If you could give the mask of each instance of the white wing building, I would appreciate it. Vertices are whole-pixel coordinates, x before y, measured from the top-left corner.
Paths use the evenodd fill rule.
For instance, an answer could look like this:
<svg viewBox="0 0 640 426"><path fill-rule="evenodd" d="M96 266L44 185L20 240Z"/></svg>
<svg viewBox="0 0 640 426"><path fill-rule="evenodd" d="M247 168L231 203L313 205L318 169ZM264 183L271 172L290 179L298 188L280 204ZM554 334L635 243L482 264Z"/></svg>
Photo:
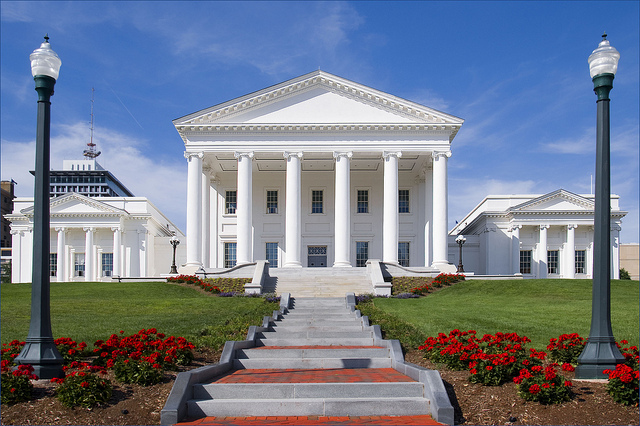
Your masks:
<svg viewBox="0 0 640 426"><path fill-rule="evenodd" d="M447 239L447 167L452 142L463 123L462 119L321 71L316 71L276 85L182 117L173 122L184 142L188 166L186 250L186 265L181 271L187 272L202 268L221 268L267 259L272 267L349 267L364 266L368 258L407 265L449 270Z"/></svg>

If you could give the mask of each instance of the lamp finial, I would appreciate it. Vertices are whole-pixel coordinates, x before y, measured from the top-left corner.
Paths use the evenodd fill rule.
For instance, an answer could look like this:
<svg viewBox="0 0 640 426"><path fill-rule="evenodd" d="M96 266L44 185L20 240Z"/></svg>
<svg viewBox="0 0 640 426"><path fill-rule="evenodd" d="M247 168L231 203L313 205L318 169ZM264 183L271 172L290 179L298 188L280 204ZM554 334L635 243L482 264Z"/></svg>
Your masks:
<svg viewBox="0 0 640 426"><path fill-rule="evenodd" d="M606 31L602 33L604 34L602 36L604 41L605 40L606 40L607 35Z"/></svg>
<svg viewBox="0 0 640 426"><path fill-rule="evenodd" d="M49 40L49 37L47 32L44 37L46 43L47 42L48 44Z"/></svg>

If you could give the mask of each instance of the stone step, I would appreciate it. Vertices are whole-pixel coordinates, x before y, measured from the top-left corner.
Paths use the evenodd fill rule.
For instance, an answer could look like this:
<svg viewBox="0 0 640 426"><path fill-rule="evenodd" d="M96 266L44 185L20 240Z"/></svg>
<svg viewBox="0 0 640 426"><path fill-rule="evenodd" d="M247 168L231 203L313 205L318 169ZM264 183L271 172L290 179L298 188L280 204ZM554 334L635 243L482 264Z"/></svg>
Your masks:
<svg viewBox="0 0 640 426"><path fill-rule="evenodd" d="M423 397L412 397L400 398L396 397L374 398L339 398L304 398L282 399L225 399L189 400L187 404L189 416L196 418L211 416L223 417L240 416L276 416L280 415L295 416L351 416L410 415L429 414L429 402Z"/></svg>
<svg viewBox="0 0 640 426"><path fill-rule="evenodd" d="M321 308L307 309L293 308L295 309L290 309L287 315L288 318L309 317L319 317L344 318L355 317L354 313L343 308Z"/></svg>
<svg viewBox="0 0 640 426"><path fill-rule="evenodd" d="M283 338L292 339L298 338L303 339L326 339L335 338L339 339L356 338L364 338L373 337L373 331L368 330L368 331L363 330L359 331L341 331L337 329L333 331L316 331L312 330L308 331L290 331L286 330L278 331L260 332L256 334L256 337L263 339L279 339Z"/></svg>
<svg viewBox="0 0 640 426"><path fill-rule="evenodd" d="M238 359L234 360L234 369L339 369L348 368L352 369L371 368L391 368L392 364L390 357L382 358L372 358L368 357L360 358L350 357L346 358L284 358Z"/></svg>
<svg viewBox="0 0 640 426"><path fill-rule="evenodd" d="M288 322L285 324L272 324L271 330L275 332L280 332L284 331L293 332L312 331L329 332L338 330L343 331L363 331L364 329L362 323L350 322L345 322L345 324L326 326L321 326L322 322L312 324L306 323L300 323L289 326Z"/></svg>
<svg viewBox="0 0 640 426"><path fill-rule="evenodd" d="M344 326L357 325L362 325L362 321L361 318L350 317L348 318L337 318L331 319L308 317L285 317L283 320L275 321L271 325L276 327L281 325L298 326L315 326L321 325L337 327L344 325Z"/></svg>
<svg viewBox="0 0 640 426"><path fill-rule="evenodd" d="M257 359L280 358L293 359L297 358L301 359L320 358L372 358L389 357L389 349L372 347L370 348L355 348L351 347L343 348L336 346L335 347L318 349L319 348L291 349L284 348L282 349L241 349L236 351L236 359Z"/></svg>
<svg viewBox="0 0 640 426"><path fill-rule="evenodd" d="M341 338L332 337L318 338L289 338L271 337L269 338L262 338L256 339L256 346L324 346L328 345L343 346L374 346L374 341L373 337Z"/></svg>
<svg viewBox="0 0 640 426"><path fill-rule="evenodd" d="M245 384L199 384L194 387L194 399L273 399L280 398L287 399L339 397L348 399L361 398L422 397L424 392L424 384L417 382L404 382L400 383L267 383Z"/></svg>

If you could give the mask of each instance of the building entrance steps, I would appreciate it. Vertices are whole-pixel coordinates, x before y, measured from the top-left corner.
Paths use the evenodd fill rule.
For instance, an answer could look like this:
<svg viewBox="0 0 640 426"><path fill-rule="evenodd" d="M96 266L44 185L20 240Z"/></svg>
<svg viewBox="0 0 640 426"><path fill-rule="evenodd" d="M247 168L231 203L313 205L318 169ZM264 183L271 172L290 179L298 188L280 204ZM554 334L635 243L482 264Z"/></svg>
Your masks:
<svg viewBox="0 0 640 426"><path fill-rule="evenodd" d="M424 418L429 415L437 420L452 424L453 412L441 382L440 393L434 392L430 382L434 376L420 371L429 371L414 366L411 370L398 354L399 344L381 339L379 327L369 325L367 318L354 310L353 296L350 298L293 298L288 311L265 323L253 333L253 345L236 345L231 361L231 370L222 369L218 375L192 385L190 399L185 400L187 417L204 419L202 424L207 424L206 419L267 417L274 419L278 417L314 419L320 416L350 416L355 419L364 416L385 416L388 420L398 416L420 416Z"/></svg>
<svg viewBox="0 0 640 426"><path fill-rule="evenodd" d="M327 268L269 268L270 277L262 292L290 293L293 297L342 297L349 292L360 294L374 292L373 287L366 268L337 268L329 267Z"/></svg>

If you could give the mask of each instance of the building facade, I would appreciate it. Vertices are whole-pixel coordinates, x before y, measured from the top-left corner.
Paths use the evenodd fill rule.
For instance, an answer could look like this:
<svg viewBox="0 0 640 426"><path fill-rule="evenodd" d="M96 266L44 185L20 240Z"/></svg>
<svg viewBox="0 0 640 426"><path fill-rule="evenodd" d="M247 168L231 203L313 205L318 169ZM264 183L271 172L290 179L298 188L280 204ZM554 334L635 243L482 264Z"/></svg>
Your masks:
<svg viewBox="0 0 640 426"><path fill-rule="evenodd" d="M367 259L379 259L407 266L433 267L444 270L450 268L447 258L447 165L452 141L463 123L462 119L376 90L322 71L317 71L177 119L173 122L185 145L185 156L188 162L186 271L203 268L220 268L267 259L272 267L347 267L364 266Z"/></svg>
<svg viewBox="0 0 640 426"><path fill-rule="evenodd" d="M182 240L184 235L152 204L144 197L89 197L72 193L50 199L50 262L49 271L52 281L64 282L75 281L111 281L112 277L142 277L157 276L170 271L172 251L169 240L174 233ZM6 217L11 221L11 233L13 238L12 283L31 282L33 241L33 198L16 198L14 202L14 212Z"/></svg>
<svg viewBox="0 0 640 426"><path fill-rule="evenodd" d="M594 229L594 195L579 195L561 189L544 195L492 195L487 197L450 231L449 259L457 265L459 258L459 248L454 239L461 234L466 238L463 248L463 262L465 272L472 272L479 275L507 275L520 274L529 278L592 278ZM619 209L619 196L611 195L611 277L618 279L620 266L619 235L621 228L621 219L627 214Z"/></svg>

